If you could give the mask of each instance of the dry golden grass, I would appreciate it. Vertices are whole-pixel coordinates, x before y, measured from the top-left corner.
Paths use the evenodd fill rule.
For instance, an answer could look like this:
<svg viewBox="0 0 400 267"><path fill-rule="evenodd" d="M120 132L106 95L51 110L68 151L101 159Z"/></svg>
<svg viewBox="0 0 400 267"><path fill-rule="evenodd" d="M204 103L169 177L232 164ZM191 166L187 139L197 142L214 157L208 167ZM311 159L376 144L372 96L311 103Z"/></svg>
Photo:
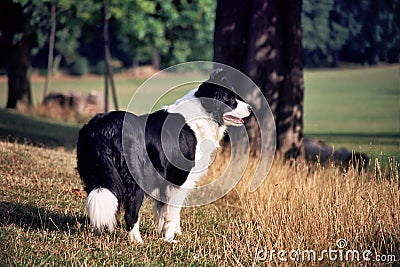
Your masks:
<svg viewBox="0 0 400 267"><path fill-rule="evenodd" d="M297 165L285 164L282 160L276 159L267 178L260 188L254 193L248 193L248 187L254 168L250 162L250 167L232 193L217 203L229 208L227 213L238 214L237 218L233 217L229 229L230 244L242 244L236 247L236 251L240 250L240 255L249 255L257 250L268 248L269 252L273 249L277 251L284 250L288 252L292 250L313 250L320 252L330 247L335 250L337 240L342 239L348 241L345 250L372 251L374 256L379 255L395 255L398 264L400 259L400 196L399 163L391 161L385 170L381 170L379 164L375 162L375 171L364 171L360 173L354 168L346 171L339 167L302 164ZM216 177L221 169L213 167L211 175ZM276 252L273 257L277 264ZM324 258L329 262L328 257Z"/></svg>
<svg viewBox="0 0 400 267"><path fill-rule="evenodd" d="M325 257L323 261L304 260L280 262L275 254L272 261L260 262L257 257L259 250L314 250L318 252L331 248L335 249L337 239L347 240L346 249L363 251L369 249L376 255L395 255L397 261L391 264L400 264L400 207L399 166L393 164L386 170L358 173L352 170L344 172L339 167L323 166L288 165L277 158L264 184L254 193L248 193L249 174L226 196L210 205L184 209L182 213L183 234L177 244L168 244L159 240L152 217L150 200L143 206L141 226L144 245L139 246L128 242L122 218L120 218L121 226L113 233L95 237L91 233L85 209L85 195L82 191L82 185L75 170L75 152L67 152L62 149L46 149L0 141L0 180L2 185L0 189L0 266L38 265L43 266L135 266L231 266L235 265L256 266L275 264L300 265L353 265L358 262L339 260L334 262ZM213 176L224 170L225 159L220 154L209 174ZM367 265L373 262L362 262L358 264Z"/></svg>
<svg viewBox="0 0 400 267"><path fill-rule="evenodd" d="M48 119L55 122L84 123L88 121L96 113L90 112L92 113L86 112L88 113L81 114L72 108L68 107L63 107L56 103L52 102L46 104L42 104L35 106L28 106L22 103L18 105L17 109L21 114Z"/></svg>

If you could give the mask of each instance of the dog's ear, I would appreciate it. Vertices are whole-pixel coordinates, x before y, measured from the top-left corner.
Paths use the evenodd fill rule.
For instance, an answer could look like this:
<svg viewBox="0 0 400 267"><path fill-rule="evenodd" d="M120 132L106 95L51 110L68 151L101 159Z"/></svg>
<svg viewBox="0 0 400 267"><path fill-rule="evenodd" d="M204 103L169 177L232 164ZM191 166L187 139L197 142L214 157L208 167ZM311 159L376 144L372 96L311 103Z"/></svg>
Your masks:
<svg viewBox="0 0 400 267"><path fill-rule="evenodd" d="M216 84L222 87L230 89L230 90L234 91L234 89L233 87L228 80L227 75L225 70L221 68L217 68L210 74L210 78L205 82Z"/></svg>
<svg viewBox="0 0 400 267"><path fill-rule="evenodd" d="M222 81L223 77L224 78L226 79L226 75L225 71L222 68L218 68L214 70L210 75L209 81Z"/></svg>
<svg viewBox="0 0 400 267"><path fill-rule="evenodd" d="M212 113L218 110L221 104L219 100L220 96L219 95L218 85L206 81L201 84L198 90L195 94L196 97L200 98L200 101L202 105L208 113Z"/></svg>

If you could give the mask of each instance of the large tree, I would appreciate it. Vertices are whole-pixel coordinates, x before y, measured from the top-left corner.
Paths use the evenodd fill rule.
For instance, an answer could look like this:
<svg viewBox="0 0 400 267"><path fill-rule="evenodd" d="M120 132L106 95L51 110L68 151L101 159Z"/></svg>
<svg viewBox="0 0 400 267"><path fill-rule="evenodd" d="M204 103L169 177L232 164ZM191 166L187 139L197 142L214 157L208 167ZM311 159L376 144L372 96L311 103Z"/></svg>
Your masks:
<svg viewBox="0 0 400 267"><path fill-rule="evenodd" d="M219 0L217 5L214 40L214 60L234 67L248 75L258 86L268 101L275 118L277 133L277 151L287 157L296 157L304 153L302 142L303 138L303 98L304 86L303 75L301 18L302 0L251 0L247 1L235 0ZM248 121L249 135L255 151L260 147L260 137L255 119ZM261 106L256 108L262 109L267 108Z"/></svg>
<svg viewBox="0 0 400 267"><path fill-rule="evenodd" d="M29 51L29 46L31 35L29 34L25 34L25 19L22 5L18 3L14 3L10 0L0 1L0 66L4 66L7 72L8 78L8 95L7 108L16 108L18 102L23 101L29 104L32 104L32 99L28 71L30 66Z"/></svg>
<svg viewBox="0 0 400 267"><path fill-rule="evenodd" d="M32 99L29 76L30 62L31 55L36 53L45 46L50 26L49 22L50 18L50 0L4 0L0 2L0 66L6 69L8 77L8 95L7 108L16 108L18 102L22 101L32 105ZM54 2L54 9L57 4L58 16L57 31L54 31L57 51L67 58L71 59L71 50L75 50L75 41L79 36L79 28L81 28L82 22L81 18L88 17L85 13L90 14L93 9L93 3L89 0L82 0L78 2L71 0L59 0Z"/></svg>

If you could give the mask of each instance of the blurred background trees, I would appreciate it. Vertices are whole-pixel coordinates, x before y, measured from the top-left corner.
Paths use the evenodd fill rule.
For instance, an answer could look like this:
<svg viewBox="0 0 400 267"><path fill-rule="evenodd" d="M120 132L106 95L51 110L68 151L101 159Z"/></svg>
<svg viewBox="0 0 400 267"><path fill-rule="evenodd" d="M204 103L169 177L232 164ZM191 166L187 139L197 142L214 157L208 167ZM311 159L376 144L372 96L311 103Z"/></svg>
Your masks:
<svg viewBox="0 0 400 267"><path fill-rule="evenodd" d="M213 59L213 36L217 1L213 0L112 0L109 7L109 38L113 67L116 71L141 65L152 65L156 68L161 68L185 61ZM303 60L306 67L319 67L336 66L345 61L360 64L376 64L380 62L398 62L400 51L400 0L356 0L352 1L340 0L303 0L302 19ZM47 70L51 21L51 0L1 0L0 5L0 71L10 75L9 86L23 88L23 90L9 90L16 93L9 103L8 107L13 107L18 99L31 101L28 70L31 66L45 74ZM104 73L103 21L101 0L56 0L55 5L56 12L55 49L52 65L54 74L60 69L74 75L83 75L90 72L100 74Z"/></svg>
<svg viewBox="0 0 400 267"><path fill-rule="evenodd" d="M213 38L216 4L215 0L175 0L171 1L153 0L112 0L110 4L110 45L115 67L122 68L146 64L161 68L185 61L196 60L213 60ZM340 62L351 62L363 64L375 64L379 62L398 62L400 50L400 0L357 0L353 1L339 0L304 0L302 15L303 41L303 58L306 66L335 66ZM102 0L56 0L57 15L54 66L55 70L61 67L75 74L97 73L104 68L103 55ZM47 66L48 46L48 39L50 31L50 0L3 0L0 5L0 12L5 15L0 16L0 32L8 32L0 37L0 46L10 45L14 46L21 42L27 42L30 62L34 67L45 70ZM7 49L2 49L1 60L4 68ZM8 24L15 19L18 23L11 29ZM11 4L19 8L8 9Z"/></svg>
<svg viewBox="0 0 400 267"><path fill-rule="evenodd" d="M396 0L385 0L381 1L367 0L357 0L353 1L339 0L326 0L322 1L310 0L304 0L302 16L304 59L305 65L317 67L324 66L336 66L341 61L365 64L376 64L379 62L388 62L390 63L399 62L400 44L400 1Z"/></svg>
<svg viewBox="0 0 400 267"><path fill-rule="evenodd" d="M112 0L109 7L109 22L110 44L114 67L118 69L141 65L152 65L159 68L186 61L199 59L206 60L212 60L212 45L215 11L215 4L213 0L190 1L134 0ZM90 0L75 1L71 0L56 1L57 9L57 22L55 56L61 57L60 66L69 69L75 74L90 72L102 73L104 65L103 58L103 34L102 1ZM22 3L24 9L36 9L35 2L41 5L43 10L39 17L31 16L31 21L38 26L39 21L47 21L43 27L38 27L38 36L47 38L50 27L50 0L39 0ZM47 64L47 43L40 43L33 47L32 65L42 68ZM14 2L23 2L22 0L14 0Z"/></svg>

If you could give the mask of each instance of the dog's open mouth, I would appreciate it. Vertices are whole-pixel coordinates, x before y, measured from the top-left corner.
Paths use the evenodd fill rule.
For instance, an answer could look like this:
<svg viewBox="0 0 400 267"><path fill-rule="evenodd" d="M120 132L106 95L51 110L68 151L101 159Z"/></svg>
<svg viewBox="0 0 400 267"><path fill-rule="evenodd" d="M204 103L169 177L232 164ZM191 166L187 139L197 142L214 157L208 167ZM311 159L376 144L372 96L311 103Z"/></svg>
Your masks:
<svg viewBox="0 0 400 267"><path fill-rule="evenodd" d="M244 120L242 118L236 117L232 115L223 115L223 119L226 121L231 123L240 125L244 123Z"/></svg>

